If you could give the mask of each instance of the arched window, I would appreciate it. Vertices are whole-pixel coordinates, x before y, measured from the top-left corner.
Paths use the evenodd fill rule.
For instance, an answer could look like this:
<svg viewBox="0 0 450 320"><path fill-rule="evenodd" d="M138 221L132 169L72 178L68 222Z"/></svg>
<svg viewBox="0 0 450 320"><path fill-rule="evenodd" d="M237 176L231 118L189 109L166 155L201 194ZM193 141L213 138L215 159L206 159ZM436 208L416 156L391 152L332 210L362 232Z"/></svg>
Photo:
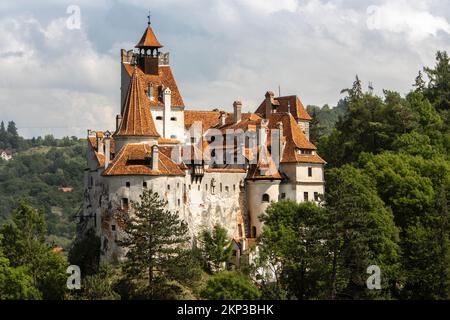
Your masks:
<svg viewBox="0 0 450 320"><path fill-rule="evenodd" d="M270 196L267 194L263 194L262 198L262 202L270 202Z"/></svg>

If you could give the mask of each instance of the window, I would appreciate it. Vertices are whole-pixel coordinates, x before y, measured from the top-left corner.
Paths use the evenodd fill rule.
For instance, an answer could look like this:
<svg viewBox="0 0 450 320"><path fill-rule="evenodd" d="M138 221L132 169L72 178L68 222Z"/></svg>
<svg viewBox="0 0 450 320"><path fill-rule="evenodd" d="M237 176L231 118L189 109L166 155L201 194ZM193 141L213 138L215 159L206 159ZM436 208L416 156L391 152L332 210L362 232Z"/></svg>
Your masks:
<svg viewBox="0 0 450 320"><path fill-rule="evenodd" d="M201 187L202 186L198 185L198 191L202 190L201 189Z"/></svg>
<svg viewBox="0 0 450 320"><path fill-rule="evenodd" d="M257 236L256 228L254 225L252 228L252 235L251 233L252 238L256 238Z"/></svg>
<svg viewBox="0 0 450 320"><path fill-rule="evenodd" d="M90 178L90 186L92 187L94 185L94 181L92 175Z"/></svg>
<svg viewBox="0 0 450 320"><path fill-rule="evenodd" d="M111 225L111 229L112 231L116 231L116 225Z"/></svg>
<svg viewBox="0 0 450 320"><path fill-rule="evenodd" d="M229 192L229 186L225 186L225 191L228 192Z"/></svg>
<svg viewBox="0 0 450 320"><path fill-rule="evenodd" d="M238 227L239 237L242 237L243 235L242 229L242 225L240 224L238 224Z"/></svg>
<svg viewBox="0 0 450 320"><path fill-rule="evenodd" d="M309 196L308 192L304 192L304 201L309 201Z"/></svg>
<svg viewBox="0 0 450 320"><path fill-rule="evenodd" d="M191 143L195 143L196 142L196 138L195 137L191 137L190 139Z"/></svg>
<svg viewBox="0 0 450 320"><path fill-rule="evenodd" d="M312 177L312 167L308 167L308 177Z"/></svg>
<svg viewBox="0 0 450 320"><path fill-rule="evenodd" d="M262 202L270 202L270 196L267 194L263 194L262 198Z"/></svg>
<svg viewBox="0 0 450 320"><path fill-rule="evenodd" d="M130 188L130 182L126 182L126 187L129 188Z"/></svg>
<svg viewBox="0 0 450 320"><path fill-rule="evenodd" d="M156 120L163 120L162 116L158 116L157 115Z"/></svg>
<svg viewBox="0 0 450 320"><path fill-rule="evenodd" d="M286 198L286 193L281 193L280 198L281 200L285 200Z"/></svg>
<svg viewBox="0 0 450 320"><path fill-rule="evenodd" d="M233 191L236 191L236 186L237 185L233 184Z"/></svg>
<svg viewBox="0 0 450 320"><path fill-rule="evenodd" d="M171 135L170 137L171 139L175 139L178 137L175 135Z"/></svg>
<svg viewBox="0 0 450 320"><path fill-rule="evenodd" d="M146 190L147 186L147 182L144 181L143 184L143 188L145 188Z"/></svg>
<svg viewBox="0 0 450 320"><path fill-rule="evenodd" d="M314 192L314 199L316 202L319 201L319 193L318 192Z"/></svg>
<svg viewBox="0 0 450 320"><path fill-rule="evenodd" d="M170 185L167 185L167 190L170 190Z"/></svg>
<svg viewBox="0 0 450 320"><path fill-rule="evenodd" d="M171 117L170 121L171 120L172 121L176 121L178 119L175 117Z"/></svg>
<svg viewBox="0 0 450 320"><path fill-rule="evenodd" d="M222 183L220 183L220 192L222 192L223 188L222 187Z"/></svg>
<svg viewBox="0 0 450 320"><path fill-rule="evenodd" d="M127 211L128 211L129 207L129 203L128 198L122 198L121 204L122 210Z"/></svg>
<svg viewBox="0 0 450 320"><path fill-rule="evenodd" d="M208 191L208 184L205 184L205 190Z"/></svg>
<svg viewBox="0 0 450 320"><path fill-rule="evenodd" d="M177 189L179 189L180 185L179 181L177 184Z"/></svg>
<svg viewBox="0 0 450 320"><path fill-rule="evenodd" d="M237 250L233 250L233 256L236 257L237 255Z"/></svg>
<svg viewBox="0 0 450 320"><path fill-rule="evenodd" d="M177 201L179 207L181 203L181 200L179 199Z"/></svg>

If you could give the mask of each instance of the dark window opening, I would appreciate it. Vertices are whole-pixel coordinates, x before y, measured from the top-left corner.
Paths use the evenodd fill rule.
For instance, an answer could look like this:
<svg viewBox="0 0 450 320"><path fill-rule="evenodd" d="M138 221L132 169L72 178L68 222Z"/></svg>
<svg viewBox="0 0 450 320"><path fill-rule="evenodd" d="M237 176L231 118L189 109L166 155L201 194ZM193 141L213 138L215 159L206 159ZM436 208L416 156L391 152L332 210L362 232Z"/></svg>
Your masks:
<svg viewBox="0 0 450 320"><path fill-rule="evenodd" d="M262 202L270 202L270 196L268 194L264 194L262 197Z"/></svg>
<svg viewBox="0 0 450 320"><path fill-rule="evenodd" d="M252 228L252 235L251 233L252 238L256 238L257 236L256 228L254 225Z"/></svg>
<svg viewBox="0 0 450 320"><path fill-rule="evenodd" d="M156 120L163 120L162 116L158 116L157 115Z"/></svg>
<svg viewBox="0 0 450 320"><path fill-rule="evenodd" d="M176 121L177 120L176 117L171 117L171 121Z"/></svg>
<svg viewBox="0 0 450 320"><path fill-rule="evenodd" d="M319 201L319 193L318 192L314 192L314 199L315 201Z"/></svg>
<svg viewBox="0 0 450 320"><path fill-rule="evenodd" d="M122 198L122 210L127 211L129 210L129 203L128 198Z"/></svg>
<svg viewBox="0 0 450 320"><path fill-rule="evenodd" d="M308 192L304 192L304 201L309 201L309 196Z"/></svg>
<svg viewBox="0 0 450 320"><path fill-rule="evenodd" d="M126 187L129 188L130 188L130 182L126 182Z"/></svg>
<svg viewBox="0 0 450 320"><path fill-rule="evenodd" d="M308 170L308 177L312 177L312 167L309 167Z"/></svg>
<svg viewBox="0 0 450 320"><path fill-rule="evenodd" d="M143 188L147 188L147 182L143 182Z"/></svg>
<svg viewBox="0 0 450 320"><path fill-rule="evenodd" d="M116 231L116 225L111 225L111 229L112 231Z"/></svg>

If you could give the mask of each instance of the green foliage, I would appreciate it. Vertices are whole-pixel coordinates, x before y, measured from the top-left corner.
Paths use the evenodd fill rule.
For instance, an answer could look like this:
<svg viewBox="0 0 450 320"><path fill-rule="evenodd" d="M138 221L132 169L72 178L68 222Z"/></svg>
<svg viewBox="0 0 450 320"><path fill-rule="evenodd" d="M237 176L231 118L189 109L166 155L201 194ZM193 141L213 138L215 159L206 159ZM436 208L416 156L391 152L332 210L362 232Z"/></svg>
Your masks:
<svg viewBox="0 0 450 320"><path fill-rule="evenodd" d="M160 199L158 194L146 189L141 196L140 202L132 202L133 211L132 215L125 214L117 219L123 220L123 229L126 235L118 244L127 248L126 259L123 268L126 277L131 286L135 286L135 296L142 298L161 299L175 296L181 290L180 286L170 281L183 280L190 271L183 258L189 255L189 238L187 234L188 230L186 223L179 220L178 215L165 209L167 203ZM179 279L182 274L181 269L185 270L183 278ZM147 284L138 283L145 278Z"/></svg>
<svg viewBox="0 0 450 320"><path fill-rule="evenodd" d="M246 277L236 272L226 271L222 271L212 276L207 282L206 287L202 290L201 295L202 298L210 300L255 300L260 297L260 293L257 287Z"/></svg>
<svg viewBox="0 0 450 320"><path fill-rule="evenodd" d="M26 268L22 267L13 268L9 264L9 260L5 258L0 254L0 300L16 300L41 299L41 293L34 287L32 279L26 272Z"/></svg>
<svg viewBox="0 0 450 320"><path fill-rule="evenodd" d="M100 254L101 242L100 238L96 235L94 230L89 230L84 236L83 238L77 238L70 250L68 258L71 264L79 266L82 274L87 275L91 275L95 274L99 271L100 259Z"/></svg>
<svg viewBox="0 0 450 320"><path fill-rule="evenodd" d="M101 264L96 273L94 274L87 275L82 272L82 277L81 290L77 290L70 293L66 298L72 300L120 300L120 295L114 290L118 280L117 270L105 264Z"/></svg>
<svg viewBox="0 0 450 320"><path fill-rule="evenodd" d="M56 140L57 146L53 147L43 146L43 140L38 138L33 140L25 140L31 145L13 153L13 159L9 161L0 161L0 225L10 219L10 213L18 204L18 199L25 199L35 207L44 211L49 231L57 245L63 245L66 249L68 244L75 236L75 223L73 217L79 210L83 195L83 173L85 165L85 140L80 140L76 138ZM65 193L61 191L59 187L72 187L75 191Z"/></svg>
<svg viewBox="0 0 450 320"><path fill-rule="evenodd" d="M399 240L399 230L395 225L391 210L385 206L382 200L378 196L373 181L366 176L361 171L347 165L341 168L329 170L326 176L327 183L326 204L328 215L326 226L326 237L328 250L331 254L330 288L331 298L339 297L356 299L374 297L389 297L395 289L394 287L398 274L400 251L398 244ZM382 291L368 291L365 282L367 278L366 270L369 265L377 265L383 270Z"/></svg>
<svg viewBox="0 0 450 320"><path fill-rule="evenodd" d="M68 264L65 258L52 251L50 246L45 243L46 231L46 224L42 212L35 209L26 202L21 202L19 207L12 213L12 222L4 225L0 228L0 234L2 238L1 245L1 250L11 266L17 269L16 275L21 275L23 271L31 280L32 286L38 289L43 299L63 299L65 292L65 287L67 276L65 272ZM24 279L26 288L27 279Z"/></svg>
<svg viewBox="0 0 450 320"><path fill-rule="evenodd" d="M264 224L263 231L259 239L262 265L269 265L271 270L275 273L275 282L262 279L264 288L273 287L268 290L284 297L284 292L299 299L307 299L317 297L323 289L322 282L325 275L323 268L324 263L325 249L321 242L322 238L321 229L325 220L325 210L312 203L306 203L298 204L289 200L276 203L272 203L260 219Z"/></svg>
<svg viewBox="0 0 450 320"><path fill-rule="evenodd" d="M202 247L202 254L206 265L206 269L210 272L214 272L218 271L223 270L225 263L231 258L232 252L232 244L225 229L219 225L215 225L212 231L206 229L202 231L199 237L200 242Z"/></svg>

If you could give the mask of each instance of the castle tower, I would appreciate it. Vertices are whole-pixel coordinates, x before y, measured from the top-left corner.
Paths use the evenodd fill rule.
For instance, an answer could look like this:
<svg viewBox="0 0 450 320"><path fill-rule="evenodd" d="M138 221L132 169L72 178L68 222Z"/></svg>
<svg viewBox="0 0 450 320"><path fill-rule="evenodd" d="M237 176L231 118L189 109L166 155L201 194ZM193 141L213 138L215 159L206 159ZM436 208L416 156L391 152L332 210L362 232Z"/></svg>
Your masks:
<svg viewBox="0 0 450 320"><path fill-rule="evenodd" d="M123 117L114 135L117 150L119 150L125 145L129 143L140 143L144 142L152 145L157 144L157 140L160 136L155 127L149 106L147 97L146 97L142 87L141 80L136 67L135 66L131 79L123 107Z"/></svg>
<svg viewBox="0 0 450 320"><path fill-rule="evenodd" d="M151 27L150 17L149 16L148 25L141 39L135 47L139 50L137 57L137 64L145 74L154 75L158 75L159 71L159 56L160 54L159 49L163 47L158 40L155 35Z"/></svg>

